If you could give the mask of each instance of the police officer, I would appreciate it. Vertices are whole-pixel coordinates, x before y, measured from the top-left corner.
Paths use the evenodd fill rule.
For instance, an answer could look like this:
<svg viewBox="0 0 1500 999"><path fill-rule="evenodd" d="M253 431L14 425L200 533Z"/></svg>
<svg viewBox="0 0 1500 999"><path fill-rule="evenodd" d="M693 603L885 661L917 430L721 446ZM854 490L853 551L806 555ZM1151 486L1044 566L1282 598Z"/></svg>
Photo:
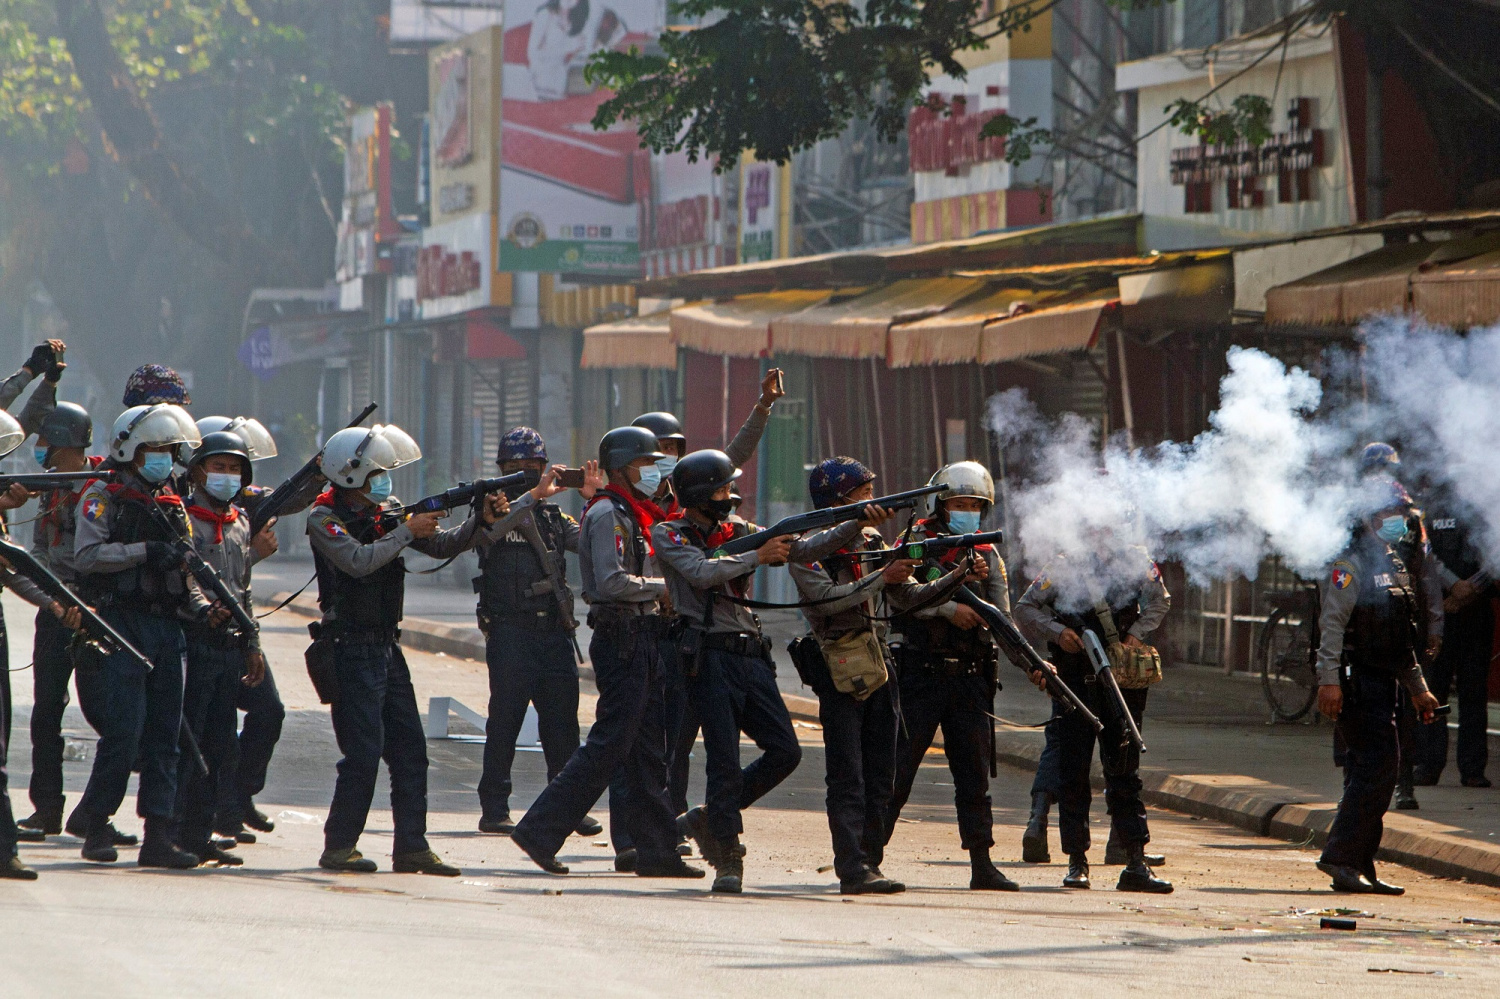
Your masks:
<svg viewBox="0 0 1500 999"><path fill-rule="evenodd" d="M246 713L236 741L230 744L219 766L218 797L213 828L218 834L245 844L255 844L258 834L274 831L275 822L256 807L253 799L265 786L269 765L284 724L285 711L270 663L263 660L262 680L254 685L241 683L236 690L235 708ZM196 421L201 435L227 430L241 438L252 464L278 455L274 438L257 419L219 416L204 417ZM232 502L251 516L257 505L274 490L248 481ZM316 476L303 493L289 501L283 513L293 513L309 507L324 484Z"/></svg>
<svg viewBox="0 0 1500 999"><path fill-rule="evenodd" d="M396 507L390 472L422 458L417 442L395 425L378 425L343 429L330 437L323 451L322 469L331 486L312 506L306 529L313 552L322 616L309 657L321 663L331 662L336 689L331 706L332 723L342 758L325 828L325 847L318 864L328 870L368 873L378 868L356 848L366 823L382 759L389 769L395 837L392 868L395 872L458 876L461 870L443 862L426 841L427 769L425 735L408 667L398 643L406 574L403 552L409 547L435 558L453 557L475 546L481 525L496 520L494 504L486 502L457 529L440 530L440 513L418 513L401 520L388 510Z"/></svg>
<svg viewBox="0 0 1500 999"><path fill-rule="evenodd" d="M69 683L75 672L69 645L74 633L52 614L39 611L35 624L33 663L34 702L30 723L32 767L29 791L35 812L17 824L24 841L34 841L63 832L63 716L69 701ZM33 530L32 554L70 587L75 585L74 544L76 507L85 484L78 483L76 489L64 486L42 492L39 501L40 514ZM85 454L93 441L93 423L86 410L74 403L59 403L42 421L35 444L35 458L43 469L60 472L80 472L95 466L104 459ZM91 725L96 723L86 674L77 676L81 705ZM136 837L120 833L115 845L136 845ZM68 831L82 838L86 831L76 821Z"/></svg>
<svg viewBox="0 0 1500 999"><path fill-rule="evenodd" d="M12 730L12 705L9 669L0 669L0 879L35 880L37 873L22 862L17 854L18 832L9 800L6 763ZM69 628L77 628L80 616L76 608L65 612L60 603L50 599L31 581L19 576L0 561L0 581L30 602L47 610ZM17 420L0 409L0 458L14 449L24 440L25 435ZM29 495L23 487L15 485L0 495L0 512L16 508L28 501ZM0 612L0 662L8 661L9 650L3 616ZM0 518L0 533L5 533L4 520ZM31 841L39 837L27 836Z"/></svg>
<svg viewBox="0 0 1500 999"><path fill-rule="evenodd" d="M124 652L79 663L79 669L97 669L99 739L90 779L71 823L85 829L84 859L109 863L118 858L111 818L123 800L133 764L139 763L140 783L136 806L146 825L138 860L141 866L192 868L200 858L174 846L170 829L176 800L183 685L184 619L220 626L229 617L226 608L211 608L174 547L189 530L182 501L170 484L175 456L180 445L196 446L201 438L190 416L177 405L155 404L130 408L115 421L105 467L119 470L116 483L92 482L82 493L76 513L75 558L79 592L155 666L146 672ZM150 505L159 506L175 524L171 533L152 516Z"/></svg>
<svg viewBox="0 0 1500 999"><path fill-rule="evenodd" d="M578 705L579 686L574 633L577 625L571 613L573 597L565 582L565 553L579 551L579 525L549 499L559 491L555 472L548 472L546 442L536 430L521 425L502 435L496 461L503 476L526 470L536 476L539 484L528 491L516 490L514 503L507 497L508 514L481 534L478 547L480 575L474 579L479 629L485 634L490 690L483 773L477 789L481 805L480 832L509 834L515 828L508 812L515 745L529 705L534 703L549 782L559 774L579 745ZM576 830L580 835L597 836L603 827L590 816L584 816Z"/></svg>
<svg viewBox="0 0 1500 999"><path fill-rule="evenodd" d="M1317 868L1330 876L1335 891L1400 895L1405 889L1379 880L1374 863L1383 831L1383 819L1397 779L1399 749L1396 722L1398 684L1407 691L1422 722L1431 724L1438 701L1428 690L1417 659L1416 632L1419 605L1406 568L1391 546L1406 533L1411 504L1405 490L1391 481L1379 508L1357 524L1351 544L1333 564L1321 584L1320 643L1317 655L1319 712L1335 721L1344 746L1344 792Z"/></svg>
<svg viewBox="0 0 1500 999"><path fill-rule="evenodd" d="M813 672L811 684L818 698L826 760L826 807L842 894L888 894L903 891L906 885L885 877L881 871L895 774L898 719L895 685L887 680L869 692L840 691L825 663ZM948 577L918 586L910 582L915 561L897 560L883 566L867 566L852 555L886 547L881 534L868 527L848 546L811 564L791 563L789 570L802 600L808 604L803 611L817 639L825 645L851 636L869 635L887 662L890 654L884 643L888 624L873 610L880 598L900 591L909 605L930 598L948 582ZM873 499L875 474L857 459L841 456L823 460L809 475L809 493L818 510Z"/></svg>
<svg viewBox="0 0 1500 999"><path fill-rule="evenodd" d="M1106 853L1106 863L1124 861L1116 890L1170 894L1173 885L1152 875L1145 850L1150 838L1139 778L1139 751L1126 737L1125 726L1096 680L1082 644L1083 631L1092 631L1105 646L1118 641L1128 648L1140 648L1170 610L1170 596L1154 561L1143 547L1120 546L1108 529L1092 532L1096 551L1056 556L1018 601L1015 619L1033 634L1045 636L1061 679L1084 698L1105 726L1097 738L1111 828L1110 840L1124 855ZM1088 722L1055 706L1046 731L1052 759L1043 758L1034 794L1044 789L1046 768L1053 766L1062 850L1070 856L1064 888L1091 888L1087 852L1090 846L1089 819L1092 797L1090 775L1096 734ZM1137 726L1141 725L1149 688L1123 689L1126 704Z"/></svg>
<svg viewBox="0 0 1500 999"><path fill-rule="evenodd" d="M920 608L904 594L894 600L899 615L892 625L902 636L895 649L904 726L897 752L895 787L887 829L889 839L939 725L944 734L944 751L953 779L961 843L971 858L971 890L1017 891L1019 886L995 867L989 855L994 841L989 779L993 747L991 715L997 685L997 653L975 610L953 600ZM949 489L937 495L933 515L914 524L914 538L976 532L994 502L994 485L987 468L967 460L944 467L930 481L946 483ZM1005 565L990 545L977 550L971 577L964 585L1008 614L1010 605ZM942 559L942 568L954 569L963 553L952 551Z"/></svg>
<svg viewBox="0 0 1500 999"><path fill-rule="evenodd" d="M741 812L783 781L800 763L802 753L777 686L769 648L754 614L734 601L743 599L757 566L816 561L858 538L861 524L851 521L804 539L773 538L746 555L712 557L711 552L722 543L758 530L732 513L731 483L742 474L725 452L705 449L685 456L673 470L673 488L685 510L682 517L656 525L651 535L682 633L678 650L692 706L702 725L708 781L706 804L687 811L681 826L698 844L701 856L716 868L715 892L739 893L742 889L744 851L738 840L743 828ZM742 770L739 763L740 733L748 734L764 753ZM871 507L866 522L871 527L889 517L888 512Z"/></svg>
<svg viewBox="0 0 1500 999"><path fill-rule="evenodd" d="M639 427L623 427L606 433L599 444L599 466L608 475L608 485L593 497L583 516L580 532L580 570L592 634L590 653L598 694L595 721L588 736L515 827L511 838L540 868L556 875L569 873L555 854L618 773L624 786L618 821L627 829L637 854L633 872L642 877L702 878L705 872L685 863L676 851L676 823L666 796L664 690L658 648L666 626L658 611L664 589L647 532L663 515L652 500L660 483L655 435Z"/></svg>
<svg viewBox="0 0 1500 999"><path fill-rule="evenodd" d="M1431 544L1431 556L1443 583L1445 622L1442 647L1435 660L1427 664L1424 671L1432 694L1442 703L1455 691L1459 700L1456 758L1462 786L1483 789L1492 786L1485 773L1487 764L1487 684L1493 648L1494 617L1492 601L1495 584L1473 539L1471 526L1477 519L1447 493L1440 492L1426 502L1427 525ZM1417 725L1413 780L1418 786L1438 783L1448 757L1449 734L1447 724Z"/></svg>
<svg viewBox="0 0 1500 999"><path fill-rule="evenodd" d="M240 687L255 687L264 681L265 662L257 633L244 634L232 627L209 628L197 623L186 626L187 648L183 708L184 721L193 734L208 768L206 774L184 753L178 775L178 844L204 861L236 866L243 862L213 842L214 819L222 770L236 758L236 701ZM244 439L228 430L206 434L188 462L187 479L193 489L187 508L195 549L233 591L242 607L251 608L250 578L252 565L277 551L277 538L268 526L252 538L248 515L234 501L252 481L251 457Z"/></svg>

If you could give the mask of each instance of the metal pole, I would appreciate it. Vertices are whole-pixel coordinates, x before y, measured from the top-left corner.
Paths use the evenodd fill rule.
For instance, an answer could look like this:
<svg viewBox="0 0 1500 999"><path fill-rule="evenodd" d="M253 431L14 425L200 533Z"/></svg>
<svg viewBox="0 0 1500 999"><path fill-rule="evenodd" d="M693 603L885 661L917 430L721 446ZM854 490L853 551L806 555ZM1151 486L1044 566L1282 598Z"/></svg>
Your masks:
<svg viewBox="0 0 1500 999"><path fill-rule="evenodd" d="M1224 587L1224 615L1223 636L1221 654L1221 668L1226 675L1231 674L1234 668L1231 656L1232 632L1234 616L1233 609L1234 581L1230 578L1225 580Z"/></svg>
<svg viewBox="0 0 1500 999"><path fill-rule="evenodd" d="M1127 363L1124 330L1116 330L1117 356L1120 388L1127 443L1129 449L1134 450L1135 446L1133 434L1133 412Z"/></svg>
<svg viewBox="0 0 1500 999"><path fill-rule="evenodd" d="M870 372L872 388L873 403L875 411L878 447L880 462L880 474L885 477L887 481L891 481L891 475L887 460L886 443L882 410L880 388L878 382L878 371L876 358L872 356L870 360Z"/></svg>

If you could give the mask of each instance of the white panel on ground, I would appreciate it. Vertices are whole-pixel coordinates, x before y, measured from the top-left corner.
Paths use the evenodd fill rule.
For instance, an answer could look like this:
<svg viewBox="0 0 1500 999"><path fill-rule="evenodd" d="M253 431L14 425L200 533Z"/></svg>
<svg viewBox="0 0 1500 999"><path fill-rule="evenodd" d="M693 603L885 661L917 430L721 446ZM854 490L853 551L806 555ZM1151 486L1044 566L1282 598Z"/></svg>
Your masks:
<svg viewBox="0 0 1500 999"><path fill-rule="evenodd" d="M457 715L460 719L483 732L487 722L487 718L451 697L431 697L429 701L429 708L426 724L426 738L482 743L486 740L483 734L455 734L449 732L450 716ZM540 751L538 717L534 707L529 704L517 739L516 748L522 751Z"/></svg>

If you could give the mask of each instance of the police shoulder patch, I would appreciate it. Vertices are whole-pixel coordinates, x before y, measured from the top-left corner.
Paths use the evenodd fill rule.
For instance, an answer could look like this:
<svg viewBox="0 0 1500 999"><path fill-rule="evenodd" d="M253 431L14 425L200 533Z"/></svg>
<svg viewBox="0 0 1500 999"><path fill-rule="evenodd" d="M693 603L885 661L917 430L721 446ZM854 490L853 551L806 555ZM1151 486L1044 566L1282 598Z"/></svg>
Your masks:
<svg viewBox="0 0 1500 999"><path fill-rule="evenodd" d="M81 508L81 513L86 520L96 522L104 517L107 507L107 499L101 495L95 495L84 498Z"/></svg>
<svg viewBox="0 0 1500 999"><path fill-rule="evenodd" d="M1355 577L1355 568L1350 562L1342 561L1335 562L1331 570L1330 583L1337 590L1344 590L1353 584Z"/></svg>
<svg viewBox="0 0 1500 999"><path fill-rule="evenodd" d="M341 523L336 520L330 519L325 522L325 529L328 535L332 537L348 537L347 531Z"/></svg>

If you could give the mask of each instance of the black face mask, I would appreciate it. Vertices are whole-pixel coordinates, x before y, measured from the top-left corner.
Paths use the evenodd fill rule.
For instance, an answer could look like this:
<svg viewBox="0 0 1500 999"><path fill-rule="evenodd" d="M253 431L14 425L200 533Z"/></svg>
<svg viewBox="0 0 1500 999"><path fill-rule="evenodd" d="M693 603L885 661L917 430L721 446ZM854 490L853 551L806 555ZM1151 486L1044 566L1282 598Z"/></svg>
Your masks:
<svg viewBox="0 0 1500 999"><path fill-rule="evenodd" d="M734 500L730 498L719 500L710 500L700 508L717 522L723 522L731 515L734 509Z"/></svg>

